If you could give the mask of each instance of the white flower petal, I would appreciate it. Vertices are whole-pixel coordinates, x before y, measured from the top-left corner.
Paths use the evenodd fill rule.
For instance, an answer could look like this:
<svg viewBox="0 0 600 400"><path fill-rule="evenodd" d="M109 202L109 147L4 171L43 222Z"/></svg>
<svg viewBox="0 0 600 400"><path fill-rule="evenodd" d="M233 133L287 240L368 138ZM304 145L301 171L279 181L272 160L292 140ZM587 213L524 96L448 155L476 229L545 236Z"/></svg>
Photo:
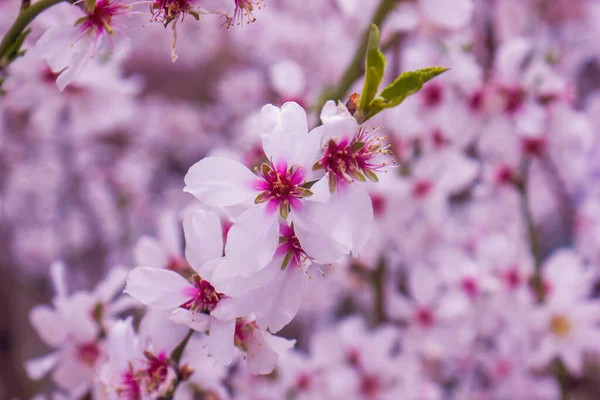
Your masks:
<svg viewBox="0 0 600 400"><path fill-rule="evenodd" d="M265 204L251 208L243 213L229 230L225 250L225 254L229 264L235 266L241 276L249 277L264 267L272 260L279 243L279 223L277 213L272 213L268 212Z"/></svg>
<svg viewBox="0 0 600 400"><path fill-rule="evenodd" d="M163 248L161 243L155 238L150 236L145 235L140 238L133 249L135 262L139 266L146 266L156 268L165 268L168 264L169 260L168 256L169 256Z"/></svg>
<svg viewBox="0 0 600 400"><path fill-rule="evenodd" d="M419 0L426 14L436 23L446 28L453 29L458 29L469 23L473 15L474 9L474 5L472 0Z"/></svg>
<svg viewBox="0 0 600 400"><path fill-rule="evenodd" d="M254 188L254 183L259 178L243 165L235 161L218 157L206 157L193 165L188 171L184 179L186 186L184 190L193 195L204 204L213 207L221 207L230 206L242 203L257 195L257 191Z"/></svg>
<svg viewBox="0 0 600 400"><path fill-rule="evenodd" d="M24 367L28 377L33 380L39 380L44 377L47 373L55 367L58 361L59 357L59 352L54 352L40 357L28 360L25 362Z"/></svg>
<svg viewBox="0 0 600 400"><path fill-rule="evenodd" d="M141 302L148 306L160 309L171 309L176 308L183 304L190 299L189 290L194 287L180 275L172 271L154 268L144 267L139 267L132 270L129 274L124 292L132 296Z"/></svg>
<svg viewBox="0 0 600 400"><path fill-rule="evenodd" d="M207 340L207 347L211 355L220 363L224 365L229 365L233 361L234 351L234 336L236 321L235 319L227 321L223 321L212 319L210 326L210 331Z"/></svg>
<svg viewBox="0 0 600 400"><path fill-rule="evenodd" d="M208 261L220 258L223 254L223 232L219 216L215 213L206 211L199 208L194 208L187 213L183 222L183 226L186 244L185 251L186 259L196 271Z"/></svg>
<svg viewBox="0 0 600 400"><path fill-rule="evenodd" d="M42 340L50 346L57 347L64 341L68 332L67 328L61 315L53 309L45 305L35 305L30 312L30 322L35 329Z"/></svg>
<svg viewBox="0 0 600 400"><path fill-rule="evenodd" d="M179 308L170 313L170 320L175 323L185 325L194 330L200 332L204 332L208 330L210 326L212 319L209 315L202 313L193 313L189 310Z"/></svg>
<svg viewBox="0 0 600 400"><path fill-rule="evenodd" d="M261 111L261 122L263 133L262 138L263 148L267 157L272 160L275 165L285 161L289 166L299 164L294 155L299 145L305 140L308 133L308 125L306 113L303 108L294 102L287 102L279 109L271 105L265 105Z"/></svg>

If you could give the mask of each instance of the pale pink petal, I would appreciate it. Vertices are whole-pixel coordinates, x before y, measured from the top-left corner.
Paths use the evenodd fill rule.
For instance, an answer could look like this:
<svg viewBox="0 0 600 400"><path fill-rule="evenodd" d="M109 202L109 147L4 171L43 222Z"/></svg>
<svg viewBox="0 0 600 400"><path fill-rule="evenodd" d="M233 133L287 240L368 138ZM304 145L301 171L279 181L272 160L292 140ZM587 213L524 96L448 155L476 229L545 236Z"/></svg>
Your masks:
<svg viewBox="0 0 600 400"><path fill-rule="evenodd" d="M144 316L140 322L139 329L139 334L140 342L145 349L152 348L154 352L159 353L163 351L169 354L180 344L190 329L183 324L176 323L172 319L173 312L162 310L149 310ZM179 310L188 311L184 309Z"/></svg>
<svg viewBox="0 0 600 400"><path fill-rule="evenodd" d="M159 237L167 252L172 255L176 255L180 254L183 248L181 234L181 226L174 212L170 211L164 211L159 218Z"/></svg>
<svg viewBox="0 0 600 400"><path fill-rule="evenodd" d="M262 139L264 152L269 159L276 165L282 162L286 162L291 165L297 163L294 154L297 148L306 137L308 133L308 125L306 113L303 108L294 102L287 102L280 109L272 105L265 105L261 111Z"/></svg>
<svg viewBox="0 0 600 400"><path fill-rule="evenodd" d="M236 264L231 264L226 258L215 270L210 281L218 292L221 292L233 297L240 296L246 293L263 287L273 280L281 269L282 259L277 257L272 261L259 271L249 277L241 276L239 270Z"/></svg>
<svg viewBox="0 0 600 400"><path fill-rule="evenodd" d="M95 296L100 300L105 303L106 303L113 299L116 295L116 294L121 292L125 284L128 274L128 270L123 267L113 267L109 272L107 276L103 281L99 283L94 292Z"/></svg>
<svg viewBox="0 0 600 400"><path fill-rule="evenodd" d="M251 199L257 195L253 185L258 178L247 168L243 165L233 160L217 157L206 157L195 164L189 169L185 177L185 191L193 195L204 204L209 206L218 207L230 206L242 203Z"/></svg>
<svg viewBox="0 0 600 400"><path fill-rule="evenodd" d="M303 294L306 281L306 276L301 267L292 266L288 266L285 271L281 271L278 277L271 282L265 289L262 298L263 305L255 310L257 324L263 329L268 329L271 333L276 333L286 325L294 318L298 311Z"/></svg>
<svg viewBox="0 0 600 400"><path fill-rule="evenodd" d="M419 0L426 14L436 23L446 28L453 29L457 29L462 27L469 23L473 15L474 9L474 5L473 0Z"/></svg>
<svg viewBox="0 0 600 400"><path fill-rule="evenodd" d="M312 131L318 130L322 137L322 144L326 145L329 140L341 141L345 140L350 141L357 136L359 129L359 125L355 118L350 114L345 106L340 103L337 104L331 100L324 105L320 115L323 125Z"/></svg>
<svg viewBox="0 0 600 400"><path fill-rule="evenodd" d="M225 254L229 264L235 267L242 276L249 277L265 266L271 261L279 243L279 227L278 214L269 212L266 207L266 203L252 208L243 213L229 230L225 250Z"/></svg>
<svg viewBox="0 0 600 400"><path fill-rule="evenodd" d="M435 272L428 268L428 266L422 265L417 265L411 272L409 279L409 289L411 294L420 306L431 305L436 297L440 295L441 288L439 279Z"/></svg>
<svg viewBox="0 0 600 400"><path fill-rule="evenodd" d="M136 244L133 251L136 265L157 268L165 268L168 264L169 260L169 256L163 248L161 243L153 237L147 236L142 236Z"/></svg>
<svg viewBox="0 0 600 400"><path fill-rule="evenodd" d="M59 261L55 261L50 266L50 275L54 288L56 297L63 299L67 297L67 293L66 278L65 276L66 272L66 267L63 262Z"/></svg>
<svg viewBox="0 0 600 400"><path fill-rule="evenodd" d="M246 361L250 372L254 374L268 374L272 372L276 365L278 360L278 354L270 348L265 338L269 334L256 329L251 332L247 342Z"/></svg>
<svg viewBox="0 0 600 400"><path fill-rule="evenodd" d="M70 390L79 390L82 385L88 386L94 377L94 370L90 367L74 358L73 356L62 357L52 375L52 378L56 385L63 389Z"/></svg>
<svg viewBox="0 0 600 400"><path fill-rule="evenodd" d="M30 322L35 329L42 340L47 344L54 347L58 347L65 339L68 332L65 324L60 314L53 309L45 305L35 305L30 312Z"/></svg>
<svg viewBox="0 0 600 400"><path fill-rule="evenodd" d="M146 267L139 267L132 270L129 274L124 292L130 295L146 305L152 307L159 309L173 309L178 307L183 304L191 298L189 290L194 288L190 283L181 276L173 271Z"/></svg>
<svg viewBox="0 0 600 400"><path fill-rule="evenodd" d="M224 365L228 365L232 362L234 354L234 335L236 320L234 319L227 321L221 321L214 318L211 322L209 335L207 339L207 348L210 354L220 363Z"/></svg>
<svg viewBox="0 0 600 400"><path fill-rule="evenodd" d="M33 380L39 380L44 377L47 373L55 367L58 361L59 357L59 352L54 352L40 357L28 360L25 362L24 367L28 377Z"/></svg>
<svg viewBox="0 0 600 400"><path fill-rule="evenodd" d="M199 208L194 208L187 213L184 219L183 224L186 244L185 251L186 259L196 271L204 264L208 261L220 258L223 254L223 238L221 222L219 217L216 213L203 210Z"/></svg>
<svg viewBox="0 0 600 400"><path fill-rule="evenodd" d="M212 319L209 315L202 313L193 313L189 310L178 308L171 313L169 318L174 323L188 326L189 328L199 332L204 332L208 330L210 326Z"/></svg>

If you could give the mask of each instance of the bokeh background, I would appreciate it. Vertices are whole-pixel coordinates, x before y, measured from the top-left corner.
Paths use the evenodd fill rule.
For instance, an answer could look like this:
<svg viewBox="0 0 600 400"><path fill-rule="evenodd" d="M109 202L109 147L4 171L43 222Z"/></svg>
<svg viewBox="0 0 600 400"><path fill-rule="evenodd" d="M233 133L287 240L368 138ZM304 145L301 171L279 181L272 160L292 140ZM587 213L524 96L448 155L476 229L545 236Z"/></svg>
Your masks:
<svg viewBox="0 0 600 400"><path fill-rule="evenodd" d="M183 177L189 167L208 153L233 154L250 165L262 156L257 125L261 106L296 101L308 110L313 127L317 123L320 105L335 92L342 99L361 88L361 75L345 89L339 86L379 2L375 0L265 0L255 11L256 22L226 29L218 16L202 16L199 22L190 17L178 25L177 62L170 62L171 30L148 22L150 15L144 6L116 32L111 55L96 57L88 68L62 92L57 89L53 72L31 52L9 66L0 101L0 398L28 398L51 387L48 381L29 382L22 367L23 361L48 351L30 325L28 314L33 305L48 301L53 296L47 270L54 260L63 260L68 268L70 289L92 289L113 265L135 266L134 247L142 235L168 235L191 198L183 192ZM372 124L383 126L399 162L398 180L371 194L379 221L370 252L332 278L328 294L312 292L301 317L284 334L298 338L301 349L314 329L345 314L367 310L372 300L362 271L375 269L382 253L402 277L410 276L410 268L433 256L447 260L456 248L474 255L484 237L504 240L499 252L513 251L515 259L530 267L562 247L572 248L589 264L600 262L600 148L600 2L595 0L399 0L380 27L387 60L386 81L403 71L438 64L452 69L399 107L382 113ZM528 202L538 246L531 252L518 187L512 184L522 177L523 160L529 160ZM60 4L36 19L26 45L32 48L46 29L63 22L70 4ZM578 399L594 399L600 396L595 364L591 362L585 377L568 383ZM5 32L17 13L19 1L0 0L0 34ZM206 9L233 8L224 1L198 1Z"/></svg>

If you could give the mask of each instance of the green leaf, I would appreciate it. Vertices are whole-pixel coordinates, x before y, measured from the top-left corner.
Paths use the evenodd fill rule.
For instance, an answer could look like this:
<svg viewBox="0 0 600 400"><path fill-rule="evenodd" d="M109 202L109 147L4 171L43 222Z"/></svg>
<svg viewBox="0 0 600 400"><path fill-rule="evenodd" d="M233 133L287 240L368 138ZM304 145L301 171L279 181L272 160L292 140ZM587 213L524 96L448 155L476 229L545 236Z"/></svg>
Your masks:
<svg viewBox="0 0 600 400"><path fill-rule="evenodd" d="M365 68L366 74L362 94L360 98L359 109L366 110L368 106L375 97L377 93L380 84L383 79L386 61L384 54L380 51L379 40L379 30L376 24L371 24L369 37L367 45Z"/></svg>
<svg viewBox="0 0 600 400"><path fill-rule="evenodd" d="M377 98L374 99L369 105L366 119L370 118L384 109L394 107L400 104L409 96L419 91L425 83L448 70L448 68L440 67L435 66L413 71L404 72L393 82L384 89Z"/></svg>

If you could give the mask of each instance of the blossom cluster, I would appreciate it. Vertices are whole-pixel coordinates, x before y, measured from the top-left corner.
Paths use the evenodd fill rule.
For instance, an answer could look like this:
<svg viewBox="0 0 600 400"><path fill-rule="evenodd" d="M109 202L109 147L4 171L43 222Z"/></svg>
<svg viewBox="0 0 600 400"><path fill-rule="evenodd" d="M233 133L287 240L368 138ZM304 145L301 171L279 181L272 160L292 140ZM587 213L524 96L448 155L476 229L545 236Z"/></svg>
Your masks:
<svg viewBox="0 0 600 400"><path fill-rule="evenodd" d="M72 399L419 399L551 400L595 397L600 349L599 263L600 225L598 165L600 107L597 33L600 4L583 0L477 2L469 0L368 1L150 2L151 6L100 0L93 4L58 4L34 19L24 44L30 50L6 66L0 110L0 233L6 277L0 292L19 300L10 302L15 329L30 322L35 332L21 330L23 349L0 375L8 377L10 397ZM436 65L451 68L399 104L359 124L356 117L363 84L361 70L349 84L354 55L367 27L385 9L385 18L378 21L386 61L384 85L403 72ZM0 0L0 34L8 30L21 2ZM177 64L168 56L172 38L163 27L177 28ZM18 388L22 365L30 379L44 382L41 390L28 381ZM242 17L255 23L232 30L222 28Z"/></svg>

